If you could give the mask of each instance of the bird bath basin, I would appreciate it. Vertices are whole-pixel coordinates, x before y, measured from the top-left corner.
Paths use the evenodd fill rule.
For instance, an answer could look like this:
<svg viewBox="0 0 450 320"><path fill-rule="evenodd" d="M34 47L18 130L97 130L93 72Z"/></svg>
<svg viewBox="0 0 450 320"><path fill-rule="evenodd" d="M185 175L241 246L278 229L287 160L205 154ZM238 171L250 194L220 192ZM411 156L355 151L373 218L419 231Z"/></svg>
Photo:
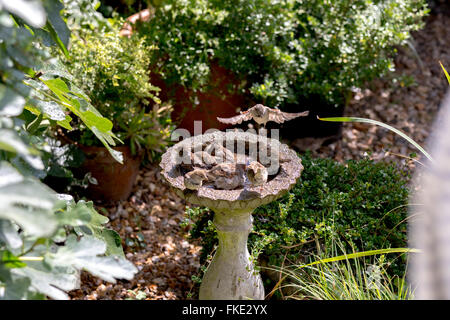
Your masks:
<svg viewBox="0 0 450 320"><path fill-rule="evenodd" d="M283 195L295 185L300 176L303 169L300 159L295 152L277 140L268 138L248 132L237 132L216 132L187 138L171 147L164 153L160 164L163 176L175 192L189 203L210 208L215 213L213 221L217 231L219 240L219 245L212 261L204 275L200 289L199 299L206 300L264 299L264 289L260 275L256 272L247 247L247 239L252 227L252 213L255 208L274 201ZM231 190L221 190L209 185L203 185L196 190L187 189L184 183L185 170L183 164L189 163L193 152L202 151L214 142L232 151L235 156L234 162L245 164L246 156L257 160L268 168L268 179L263 185L253 186L244 186Z"/></svg>

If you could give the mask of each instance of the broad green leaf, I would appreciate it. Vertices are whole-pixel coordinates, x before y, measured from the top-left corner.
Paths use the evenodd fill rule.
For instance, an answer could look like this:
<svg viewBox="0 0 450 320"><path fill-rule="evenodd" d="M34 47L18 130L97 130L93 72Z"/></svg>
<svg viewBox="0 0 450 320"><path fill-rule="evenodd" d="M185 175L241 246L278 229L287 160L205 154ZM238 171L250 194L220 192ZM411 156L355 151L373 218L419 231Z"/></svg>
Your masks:
<svg viewBox="0 0 450 320"><path fill-rule="evenodd" d="M104 117L94 108L88 104L89 109L85 111L81 110L81 104L77 99L68 97L70 91L66 83L60 79L52 79L50 80L42 80L54 94L58 96L67 108L80 118L108 150L114 159L120 163L123 163L123 157L121 153L112 149L109 145L116 145L112 137L113 137L120 141L111 131L112 127L112 122Z"/></svg>
<svg viewBox="0 0 450 320"><path fill-rule="evenodd" d="M31 148L23 142L17 134L13 130L5 129L0 129L0 150L16 153L22 155L28 155L37 154L37 151Z"/></svg>
<svg viewBox="0 0 450 320"><path fill-rule="evenodd" d="M49 32L52 38L67 57L70 57L67 49L69 43L70 35L70 31L65 23L61 17L60 12L64 7L59 0L44 0L44 6L48 14L46 28Z"/></svg>
<svg viewBox="0 0 450 320"><path fill-rule="evenodd" d="M53 299L60 300L65 300L70 299L66 293L68 291L73 290L79 287L79 273L75 268L64 266L56 266L49 268L43 261L29 262L26 267L18 269L12 269L11 272L14 275L29 278L31 282L31 287L35 290Z"/></svg>
<svg viewBox="0 0 450 320"><path fill-rule="evenodd" d="M54 79L46 80L42 80L43 83L63 101L67 101L67 95L70 91L67 85L62 79L58 78Z"/></svg>
<svg viewBox="0 0 450 320"><path fill-rule="evenodd" d="M37 294L36 292L30 291L30 286L31 282L29 278L25 277L17 276L10 272L19 269L7 269L4 265L0 264L0 283L4 284L3 290L0 290L0 300L42 300L46 297L41 294Z"/></svg>
<svg viewBox="0 0 450 320"><path fill-rule="evenodd" d="M114 141L112 140L111 136L116 136L111 133L108 133L108 134L100 132L96 127L92 127L91 130L108 150L113 158L117 161L122 164L123 162L123 156L121 152L115 150L110 147L110 144L115 145Z"/></svg>
<svg viewBox="0 0 450 320"><path fill-rule="evenodd" d="M44 114L44 119L48 119L57 121L56 122L57 124L66 129L71 130L73 129L70 124L71 120L72 122L72 118L68 115L64 114L64 118L61 120L55 120L55 119L60 116L59 111L51 110L53 109L49 110L47 108L51 107L53 106L46 106L46 111L52 113L53 120L48 114ZM38 116L43 112L44 112L42 106L43 103L48 103L48 101L39 100L35 99L36 100L32 102L35 106L29 105L25 105L25 109ZM58 108L60 109L63 114L64 112L59 104L57 104ZM36 106L40 106L38 107L34 107Z"/></svg>
<svg viewBox="0 0 450 320"><path fill-rule="evenodd" d="M18 224L28 235L32 236L41 237L49 236L57 229L57 221L52 209L56 199L54 192L43 184L37 181L27 178L22 177L12 166L5 162L0 162L0 219L4 219L11 220Z"/></svg>
<svg viewBox="0 0 450 320"><path fill-rule="evenodd" d="M35 149L31 148L22 141L15 131L8 129L0 129L0 150L2 150L15 153L25 160L31 167L38 170L42 170L44 167L42 160L36 156L40 153Z"/></svg>
<svg viewBox="0 0 450 320"><path fill-rule="evenodd" d="M115 231L111 229L107 229L103 227L92 227L93 232L94 230L93 236L106 243L106 248L105 255L110 256L117 256L125 258L122 246L120 235Z"/></svg>
<svg viewBox="0 0 450 320"><path fill-rule="evenodd" d="M36 104L40 109L49 119L57 121L62 121L66 120L66 116L60 105L53 101L40 101Z"/></svg>
<svg viewBox="0 0 450 320"><path fill-rule="evenodd" d="M0 0L0 7L18 16L24 20L29 24L34 27L39 28L43 27L46 21L46 13L44 9L40 0Z"/></svg>
<svg viewBox="0 0 450 320"><path fill-rule="evenodd" d="M67 209L56 213L57 217L61 224L73 226L80 226L85 225L89 227L94 226L100 226L108 222L110 220L104 216L99 214L93 207L92 201L86 202L84 200L80 200L78 203L68 206Z"/></svg>
<svg viewBox="0 0 450 320"><path fill-rule="evenodd" d="M70 56L67 47L62 40L53 26L50 22L51 21L47 21L46 28L51 38L57 45L68 59L70 59Z"/></svg>
<svg viewBox="0 0 450 320"><path fill-rule="evenodd" d="M25 98L20 95L8 87L4 86L5 85L0 84L0 116L7 116L11 117L20 115L22 113L25 103Z"/></svg>
<svg viewBox="0 0 450 320"><path fill-rule="evenodd" d="M356 122L367 123L377 125L385 128L392 131L397 134L399 135L410 143L414 146L431 161L433 162L433 158L416 142L404 133L397 129L382 122L370 119L354 117L330 117L328 118L320 118L318 119L322 121L339 122Z"/></svg>
<svg viewBox="0 0 450 320"><path fill-rule="evenodd" d="M39 78L43 80L48 80L56 78L64 78L70 81L73 81L73 77L67 70L65 66L60 60L61 59L53 58L48 60L47 60L43 63L37 65L36 70L40 71L43 75Z"/></svg>
<svg viewBox="0 0 450 320"><path fill-rule="evenodd" d="M72 120L72 118L68 115L67 114L65 120L59 121L57 121L57 124L64 128L68 130L72 130L73 129L70 124L70 123Z"/></svg>
<svg viewBox="0 0 450 320"><path fill-rule="evenodd" d="M111 121L105 118L100 116L100 117L95 114L91 111L87 111L83 113L83 118L85 119L85 123L89 126L92 127L96 126L95 127L103 133L106 133L112 130L113 125Z"/></svg>
<svg viewBox="0 0 450 320"><path fill-rule="evenodd" d="M94 237L88 236L84 236L77 242L75 235L70 235L67 240L65 246L59 248L57 252L49 255L46 261L54 266L68 267L72 266L79 270L85 270L98 277L106 281L115 283L116 279L124 279L131 280L137 271L136 267L131 263L125 259L114 256L100 256L105 254L106 250L106 244Z"/></svg>
<svg viewBox="0 0 450 320"><path fill-rule="evenodd" d="M12 222L8 220L0 219L0 241L2 241L9 247L13 249L14 249L18 248L22 246L23 242L17 231L16 227Z"/></svg>
<svg viewBox="0 0 450 320"><path fill-rule="evenodd" d="M18 279L4 281L5 286L4 291L2 295L0 290L0 300L30 300L34 298L32 293L28 290L30 286L31 282L29 278L19 277L14 277Z"/></svg>
<svg viewBox="0 0 450 320"><path fill-rule="evenodd" d="M71 93L88 102L90 102L91 101L89 97L79 88L76 85L72 84L71 87Z"/></svg>
<svg viewBox="0 0 450 320"><path fill-rule="evenodd" d="M75 231L80 235L84 235L93 236L106 243L106 255L114 255L124 257L121 241L119 234L113 230L105 228L103 225L110 221L107 217L100 214L94 209L92 201L86 202L81 199L78 203L74 204L73 200L68 206L67 209L56 213L60 224L69 225L75 227Z"/></svg>

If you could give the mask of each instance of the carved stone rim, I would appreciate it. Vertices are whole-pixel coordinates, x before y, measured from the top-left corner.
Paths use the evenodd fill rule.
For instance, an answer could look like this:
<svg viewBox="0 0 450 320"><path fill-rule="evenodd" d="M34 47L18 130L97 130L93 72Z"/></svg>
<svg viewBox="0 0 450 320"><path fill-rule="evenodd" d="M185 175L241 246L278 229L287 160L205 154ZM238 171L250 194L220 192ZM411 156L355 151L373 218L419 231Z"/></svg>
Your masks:
<svg viewBox="0 0 450 320"><path fill-rule="evenodd" d="M271 180L262 186L244 189L228 190L219 190L204 186L197 190L189 190L184 185L184 178L181 174L177 174L175 159L178 155L181 148L188 146L193 146L199 143L205 143L229 139L235 140L256 141L262 138L255 134L246 132L216 132L208 134L187 138L171 147L162 155L160 166L162 169L162 174L165 179L178 195L191 203L208 207L212 209L244 210L249 209L253 209L261 205L272 202L283 195L295 185L301 174L303 167L300 159L293 150L289 149L287 145L281 144L278 140L267 138L268 143L278 147L280 156L284 160L280 162L280 169L277 175Z"/></svg>

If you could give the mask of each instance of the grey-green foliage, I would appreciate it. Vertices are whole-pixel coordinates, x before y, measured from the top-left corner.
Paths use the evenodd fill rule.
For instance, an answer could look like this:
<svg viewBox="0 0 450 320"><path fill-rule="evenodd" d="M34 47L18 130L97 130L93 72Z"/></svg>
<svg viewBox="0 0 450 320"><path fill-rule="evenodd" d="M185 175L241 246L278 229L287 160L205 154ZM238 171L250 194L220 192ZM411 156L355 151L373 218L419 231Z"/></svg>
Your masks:
<svg viewBox="0 0 450 320"><path fill-rule="evenodd" d="M359 87L368 81L394 69L393 60L395 46L404 44L411 32L422 26L421 18L428 12L425 0L341 0L337 1L323 0L207 0L167 0L156 9L155 16L142 26L141 32L147 35L150 43L159 46L153 57L154 66L160 69L163 78L171 84L178 83L194 90L206 90L210 75L210 59L217 59L218 63L238 75L242 81L239 90L246 93L249 89L255 99L271 105L301 104L303 98L317 94L332 103L342 103L343 97L352 87Z"/></svg>
<svg viewBox="0 0 450 320"><path fill-rule="evenodd" d="M80 201L76 204L69 195L59 195L38 180L44 176L47 169L40 155L47 147L42 133L52 124L70 128L70 117L65 113L69 110L76 115L105 142L109 143L112 136L111 123L100 115L89 103L82 91L71 83L71 76L57 60L53 59L43 44L58 46L66 53L67 29L59 14L61 4L58 0L32 1L15 1L12 7L10 1L1 0L0 5L0 299L36 299L48 297L55 299L68 298L66 292L78 287L80 271L84 269L105 280L114 282L118 278L131 279L138 270L124 258L119 235L115 231L104 228L108 219L95 211L91 202Z"/></svg>
<svg viewBox="0 0 450 320"><path fill-rule="evenodd" d="M80 201L76 204L69 195L58 195L44 185L33 178L23 176L8 163L0 162L1 187L0 185L0 299L16 298L39 297L39 293L54 299L67 299L66 291L76 289L79 285L79 274L82 269L107 281L114 282L116 278L123 279L131 279L137 271L133 264L124 259L119 235L114 231L106 229L103 225L108 222L107 218L99 214L94 210L91 202Z"/></svg>

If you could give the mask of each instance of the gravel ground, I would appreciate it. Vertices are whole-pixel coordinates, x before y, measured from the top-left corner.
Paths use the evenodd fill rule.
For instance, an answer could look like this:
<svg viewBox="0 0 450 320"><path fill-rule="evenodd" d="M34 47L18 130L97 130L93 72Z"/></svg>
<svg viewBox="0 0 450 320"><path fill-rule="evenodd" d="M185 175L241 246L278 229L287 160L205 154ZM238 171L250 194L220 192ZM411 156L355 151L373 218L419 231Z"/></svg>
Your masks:
<svg viewBox="0 0 450 320"><path fill-rule="evenodd" d="M184 218L185 203L171 192L161 181L157 166L142 169L132 195L128 201L123 201L112 207L105 207L110 219L109 227L118 231L122 238L127 258L134 263L140 271L132 281L119 281L115 284L110 284L83 273L81 288L70 293L71 299L187 299L193 287L191 276L198 273L200 245L186 238L187 232L178 225ZM450 6L441 2L440 6L435 8L432 15L428 17L425 29L413 34L413 45L417 54L410 48L401 48L396 59L397 74L404 75L414 79L414 84L407 87L405 81L394 82L390 79L376 80L367 89L357 92L346 111L347 116L363 117L378 120L402 130L422 146L430 131L436 113L449 85L440 67L439 60L450 69ZM395 154L406 156L416 151L420 161L421 156L414 148L401 138L383 128L366 124L348 123L343 126L342 139L326 146L321 146L322 141L298 140L293 142L292 146L302 150L307 146L313 150L313 155L319 157L331 157L339 161L350 159L360 159L367 155L377 161L394 161L415 167L413 162Z"/></svg>
<svg viewBox="0 0 450 320"><path fill-rule="evenodd" d="M412 47L400 48L396 61L396 74L413 81L412 85L406 86L408 80L395 82L391 79L382 79L374 81L367 89L356 91L354 96L345 112L346 116L369 118L383 122L402 131L422 146L426 140L441 102L448 88L448 83L440 66L439 61L450 70L450 50L448 50L450 41L450 3L440 5L436 13L428 17L426 26L423 30L413 33ZM423 156L414 147L399 136L384 128L373 125L357 123L344 123L342 133L342 139L326 146L321 146L321 140L314 141L299 139L293 142L292 146L303 151L309 146L313 148L313 155L317 157L331 157L342 162L348 159L360 159L367 155L377 161L382 160L387 161L406 162L413 168L414 163L400 156L408 156L412 153L417 153L417 160L423 160Z"/></svg>

